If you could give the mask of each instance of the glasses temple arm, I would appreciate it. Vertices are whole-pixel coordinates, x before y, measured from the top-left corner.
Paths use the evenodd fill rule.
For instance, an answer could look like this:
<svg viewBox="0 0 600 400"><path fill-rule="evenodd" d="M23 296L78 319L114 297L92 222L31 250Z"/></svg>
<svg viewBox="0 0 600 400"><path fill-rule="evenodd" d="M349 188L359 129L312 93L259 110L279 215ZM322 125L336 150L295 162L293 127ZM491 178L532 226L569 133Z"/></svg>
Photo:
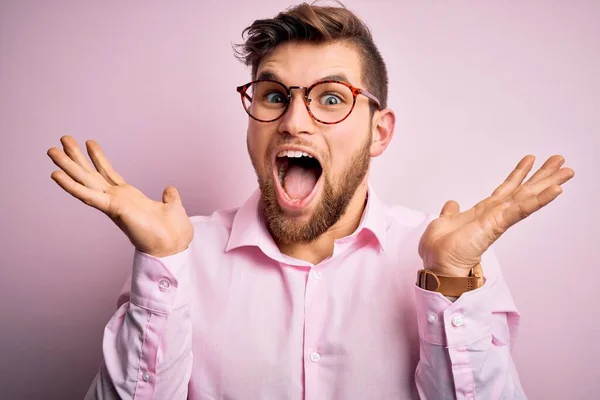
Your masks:
<svg viewBox="0 0 600 400"><path fill-rule="evenodd" d="M379 100L372 94L366 90L365 89L361 89L361 94L365 95L366 97L375 102L378 107L378 109L381 109L381 104Z"/></svg>

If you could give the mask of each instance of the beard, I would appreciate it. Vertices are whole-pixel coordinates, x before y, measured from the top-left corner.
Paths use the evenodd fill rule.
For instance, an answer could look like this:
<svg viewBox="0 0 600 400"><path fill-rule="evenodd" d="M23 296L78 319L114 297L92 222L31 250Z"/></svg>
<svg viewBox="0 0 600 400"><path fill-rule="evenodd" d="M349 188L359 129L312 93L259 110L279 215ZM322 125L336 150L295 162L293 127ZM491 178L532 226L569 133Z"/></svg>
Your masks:
<svg viewBox="0 0 600 400"><path fill-rule="evenodd" d="M278 203L274 179L272 173L265 173L266 177L261 177L256 165L255 160L251 157L254 168L256 172L261 193L260 206L262 214L265 218L269 232L277 242L289 244L294 243L310 243L326 232L343 216L358 187L362 182L368 171L370 160L369 150L371 142L371 135L368 135L368 139L348 161L342 174L338 179L337 185L332 182L323 169L321 178L324 179L321 197L308 221L300 221L286 216ZM265 165L269 165L268 161Z"/></svg>

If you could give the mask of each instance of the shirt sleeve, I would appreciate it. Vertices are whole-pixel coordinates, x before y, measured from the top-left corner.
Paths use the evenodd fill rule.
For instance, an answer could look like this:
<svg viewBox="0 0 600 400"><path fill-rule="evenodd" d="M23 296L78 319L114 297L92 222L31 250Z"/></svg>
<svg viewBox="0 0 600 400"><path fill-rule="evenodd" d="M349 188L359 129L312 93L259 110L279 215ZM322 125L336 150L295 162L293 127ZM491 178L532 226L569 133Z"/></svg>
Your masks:
<svg viewBox="0 0 600 400"><path fill-rule="evenodd" d="M481 263L484 271L485 281L482 287L463 294L453 303L440 293L424 290L415 285L418 324L420 340L420 358L415 374L416 385L421 399L526 399L511 355L511 351L516 337L519 319L519 315L509 290L502 275L498 261L492 247L483 255Z"/></svg>
<svg viewBox="0 0 600 400"><path fill-rule="evenodd" d="M186 399L192 364L192 333L189 306L191 292L189 274L189 248L182 252L168 257L158 258L135 250L132 275L125 285L118 301L118 308L105 328L102 347L104 360L87 394L85 399Z"/></svg>

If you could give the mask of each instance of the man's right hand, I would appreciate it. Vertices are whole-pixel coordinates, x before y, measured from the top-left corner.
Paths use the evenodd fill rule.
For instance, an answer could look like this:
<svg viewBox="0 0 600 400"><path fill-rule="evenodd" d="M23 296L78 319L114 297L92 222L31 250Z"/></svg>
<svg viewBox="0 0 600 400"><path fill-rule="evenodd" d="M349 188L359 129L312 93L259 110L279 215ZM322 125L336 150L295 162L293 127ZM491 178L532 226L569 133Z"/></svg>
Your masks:
<svg viewBox="0 0 600 400"><path fill-rule="evenodd" d="M60 140L64 149L53 147L48 150L47 154L60 169L51 173L51 178L67 192L84 203L101 211L111 218L126 235L137 250L158 257L168 256L185 250L193 239L193 227L182 204L181 199L175 187L170 186L165 189L162 196L162 202L151 200L136 188L126 183L122 177L114 171L98 144L93 139L86 142L87 151L94 165L92 166L79 147L75 139L70 136L63 136Z"/></svg>

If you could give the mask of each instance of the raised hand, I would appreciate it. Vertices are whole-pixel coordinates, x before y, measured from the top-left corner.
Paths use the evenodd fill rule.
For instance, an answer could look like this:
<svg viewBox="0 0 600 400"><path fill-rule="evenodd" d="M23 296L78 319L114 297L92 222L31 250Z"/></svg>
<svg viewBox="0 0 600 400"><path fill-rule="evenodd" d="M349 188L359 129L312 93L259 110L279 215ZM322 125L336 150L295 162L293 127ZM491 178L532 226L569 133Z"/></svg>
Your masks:
<svg viewBox="0 0 600 400"><path fill-rule="evenodd" d="M60 140L64 149L53 147L48 150L47 154L60 169L51 173L51 178L67 192L84 203L101 211L112 219L127 236L136 249L157 257L162 257L174 254L186 249L193 239L193 227L175 187L170 186L165 189L162 196L162 202L155 201L147 197L140 191L127 183L112 167L98 144L93 139L86 142L87 151L94 165L92 166L79 147L75 139L69 136L63 136Z"/></svg>
<svg viewBox="0 0 600 400"><path fill-rule="evenodd" d="M455 276L466 276L471 268L480 263L482 254L509 228L551 202L562 193L561 185L574 177L574 171L569 168L561 168L566 159L559 155L551 156L536 173L524 183L523 182L531 170L535 159L531 154L523 158L502 184L495 189L491 196L481 201L468 211L460 212L458 202L450 200L443 206L440 217L430 223L421 237L418 250L426 268L442 275Z"/></svg>

